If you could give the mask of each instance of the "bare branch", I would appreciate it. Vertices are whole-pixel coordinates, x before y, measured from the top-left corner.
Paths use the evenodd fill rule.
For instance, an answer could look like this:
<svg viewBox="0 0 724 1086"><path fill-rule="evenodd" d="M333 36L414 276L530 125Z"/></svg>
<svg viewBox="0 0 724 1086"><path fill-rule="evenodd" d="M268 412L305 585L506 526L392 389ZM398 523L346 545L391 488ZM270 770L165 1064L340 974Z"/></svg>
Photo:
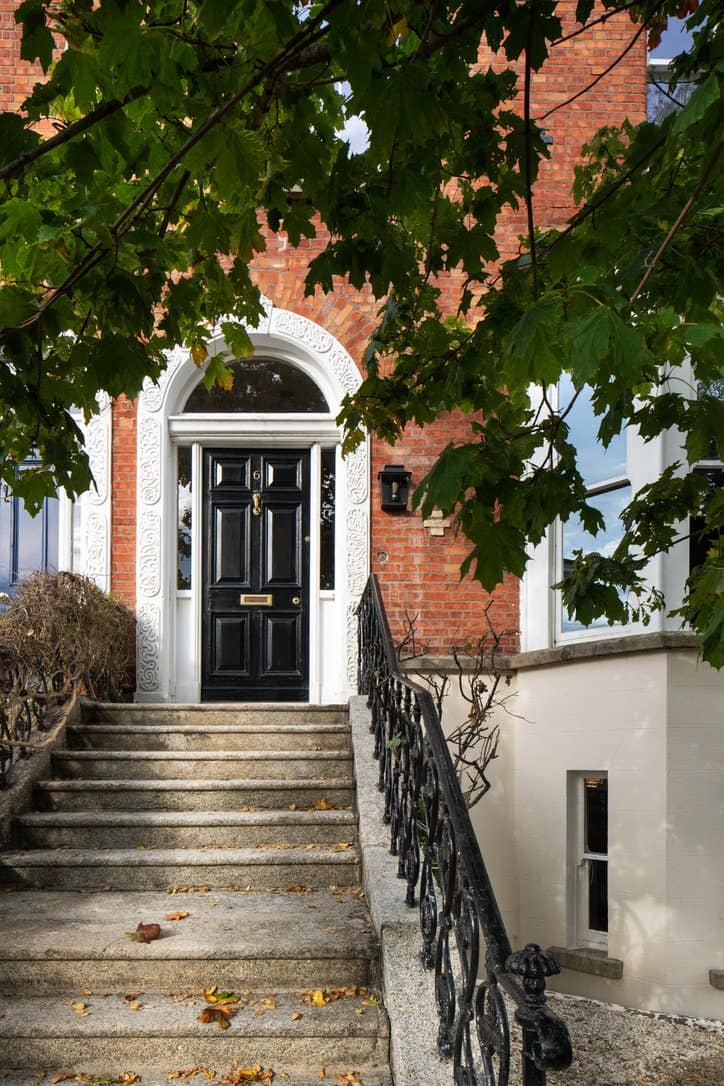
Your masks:
<svg viewBox="0 0 724 1086"><path fill-rule="evenodd" d="M674 222L649 265L641 281L634 292L631 301L635 302L645 287L664 253L679 230L690 211L703 190L715 165L724 145L724 137L720 137L718 144L716 145L699 182Z"/></svg>

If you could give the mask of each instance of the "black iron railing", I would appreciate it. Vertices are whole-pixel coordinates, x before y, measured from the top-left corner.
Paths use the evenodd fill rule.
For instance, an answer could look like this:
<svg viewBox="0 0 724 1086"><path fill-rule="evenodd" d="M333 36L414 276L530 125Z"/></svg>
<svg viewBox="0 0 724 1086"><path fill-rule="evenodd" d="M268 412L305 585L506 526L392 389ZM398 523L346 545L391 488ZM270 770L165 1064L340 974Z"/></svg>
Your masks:
<svg viewBox="0 0 724 1086"><path fill-rule="evenodd" d="M546 978L560 970L557 961L534 944L513 952L465 804L431 695L400 673L377 581L371 576L359 605L359 691L368 697L379 768L379 788L384 794L384 821L390 824L392 853L398 857L398 876L406 881L406 902L411 906L419 905L423 967L435 970L435 991L439 1022L438 1045L441 1055L452 1058L455 1086L507 1086L512 1056L505 992L512 1003L522 1032L522 1086L545 1086L547 1071L565 1069L572 1061L571 1043L566 1025L546 1004Z"/></svg>
<svg viewBox="0 0 724 1086"><path fill-rule="evenodd" d="M27 668L15 661L4 661L0 652L0 789L6 788L10 782L12 770L18 759L26 759L34 750L47 746L56 732L60 717L66 716L63 711L77 697L77 687L68 689L61 675L46 676L32 668Z"/></svg>

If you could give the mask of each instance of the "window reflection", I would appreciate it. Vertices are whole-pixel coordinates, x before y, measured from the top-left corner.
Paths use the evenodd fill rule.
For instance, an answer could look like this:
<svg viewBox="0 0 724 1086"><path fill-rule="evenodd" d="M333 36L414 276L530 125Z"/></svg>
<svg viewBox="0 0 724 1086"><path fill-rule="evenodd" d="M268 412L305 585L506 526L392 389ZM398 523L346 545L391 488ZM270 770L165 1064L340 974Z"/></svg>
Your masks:
<svg viewBox="0 0 724 1086"><path fill-rule="evenodd" d="M335 585L335 499L336 477L336 450L323 450L321 454L321 496L320 519L320 589L334 589Z"/></svg>
<svg viewBox="0 0 724 1086"><path fill-rule="evenodd" d="M569 438L576 450L579 470L589 491L587 498L588 504L601 512L605 525L595 536L586 532L578 516L572 516L561 527L562 576L567 576L573 571L574 551L580 550L584 554L595 552L607 557L612 556L623 535L621 513L631 499L631 487L627 477L626 436L625 431L614 436L608 447L604 448L597 436L600 420L593 412L590 389L584 385L566 418L569 428ZM603 616L586 626L576 620L564 609L562 617L562 633L599 629L610 625ZM559 404L564 411L576 393L569 375L564 374L559 384Z"/></svg>
<svg viewBox="0 0 724 1086"><path fill-rule="evenodd" d="M20 580L39 570L53 570L57 569L59 544L58 535L59 503L56 497L46 498L39 512L34 517L30 515L21 499L12 495L10 486L3 481L0 505L0 591L10 592ZM26 460L20 471L38 466L38 460Z"/></svg>
<svg viewBox="0 0 724 1086"><path fill-rule="evenodd" d="M587 486L591 486L609 479L626 474L626 437L624 432L614 436L608 447L604 449L597 436L601 418L594 415L590 389L585 385L566 417L566 421L569 427L569 440L576 450L579 470ZM559 385L559 402L563 410L572 401L575 391L569 375L564 374Z"/></svg>
<svg viewBox="0 0 724 1086"><path fill-rule="evenodd" d="M273 359L254 358L242 361L228 361L227 365L233 376L233 385L228 391L216 386L209 390L200 383L191 393L184 408L184 413L329 413L329 408L326 399L317 385L307 374L289 362Z"/></svg>
<svg viewBox="0 0 724 1086"><path fill-rule="evenodd" d="M192 530L192 498L191 447L179 447L177 451L177 588L183 590L192 588L192 550L191 546Z"/></svg>

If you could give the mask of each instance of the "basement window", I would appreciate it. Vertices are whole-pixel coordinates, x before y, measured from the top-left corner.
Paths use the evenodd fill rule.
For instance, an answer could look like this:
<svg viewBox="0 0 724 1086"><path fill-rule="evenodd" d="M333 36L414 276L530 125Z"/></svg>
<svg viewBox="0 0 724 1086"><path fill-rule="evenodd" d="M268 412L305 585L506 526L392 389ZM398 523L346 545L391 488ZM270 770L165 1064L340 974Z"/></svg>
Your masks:
<svg viewBox="0 0 724 1086"><path fill-rule="evenodd" d="M569 874L572 922L569 926L569 943L576 946L606 947L608 932L608 781L606 773L574 773L569 775L569 805L570 855Z"/></svg>

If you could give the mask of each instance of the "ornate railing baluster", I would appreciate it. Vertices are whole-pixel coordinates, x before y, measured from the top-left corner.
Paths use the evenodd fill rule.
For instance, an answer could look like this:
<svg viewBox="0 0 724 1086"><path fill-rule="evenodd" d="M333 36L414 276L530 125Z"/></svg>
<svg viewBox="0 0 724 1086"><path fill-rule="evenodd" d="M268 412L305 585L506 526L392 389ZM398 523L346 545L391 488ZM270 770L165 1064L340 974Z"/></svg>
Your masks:
<svg viewBox="0 0 724 1086"><path fill-rule="evenodd" d="M435 970L435 995L439 1020L438 1045L441 1055L452 1058L454 1086L508 1086L511 1056L510 1034L503 992L510 998L523 1033L521 1068L523 1086L545 1086L547 1071L563 1069L571 1064L571 1044L565 1023L546 1005L545 978L558 971L558 963L533 943L513 953L459 786L432 696L400 673L376 579L371 576L359 607L359 690L367 696L380 771L379 785L384 794L384 821L390 825L390 851L398 857L398 875L406 881L406 903L412 907L419 900L422 967ZM485 975L479 978L481 947L485 945Z"/></svg>

